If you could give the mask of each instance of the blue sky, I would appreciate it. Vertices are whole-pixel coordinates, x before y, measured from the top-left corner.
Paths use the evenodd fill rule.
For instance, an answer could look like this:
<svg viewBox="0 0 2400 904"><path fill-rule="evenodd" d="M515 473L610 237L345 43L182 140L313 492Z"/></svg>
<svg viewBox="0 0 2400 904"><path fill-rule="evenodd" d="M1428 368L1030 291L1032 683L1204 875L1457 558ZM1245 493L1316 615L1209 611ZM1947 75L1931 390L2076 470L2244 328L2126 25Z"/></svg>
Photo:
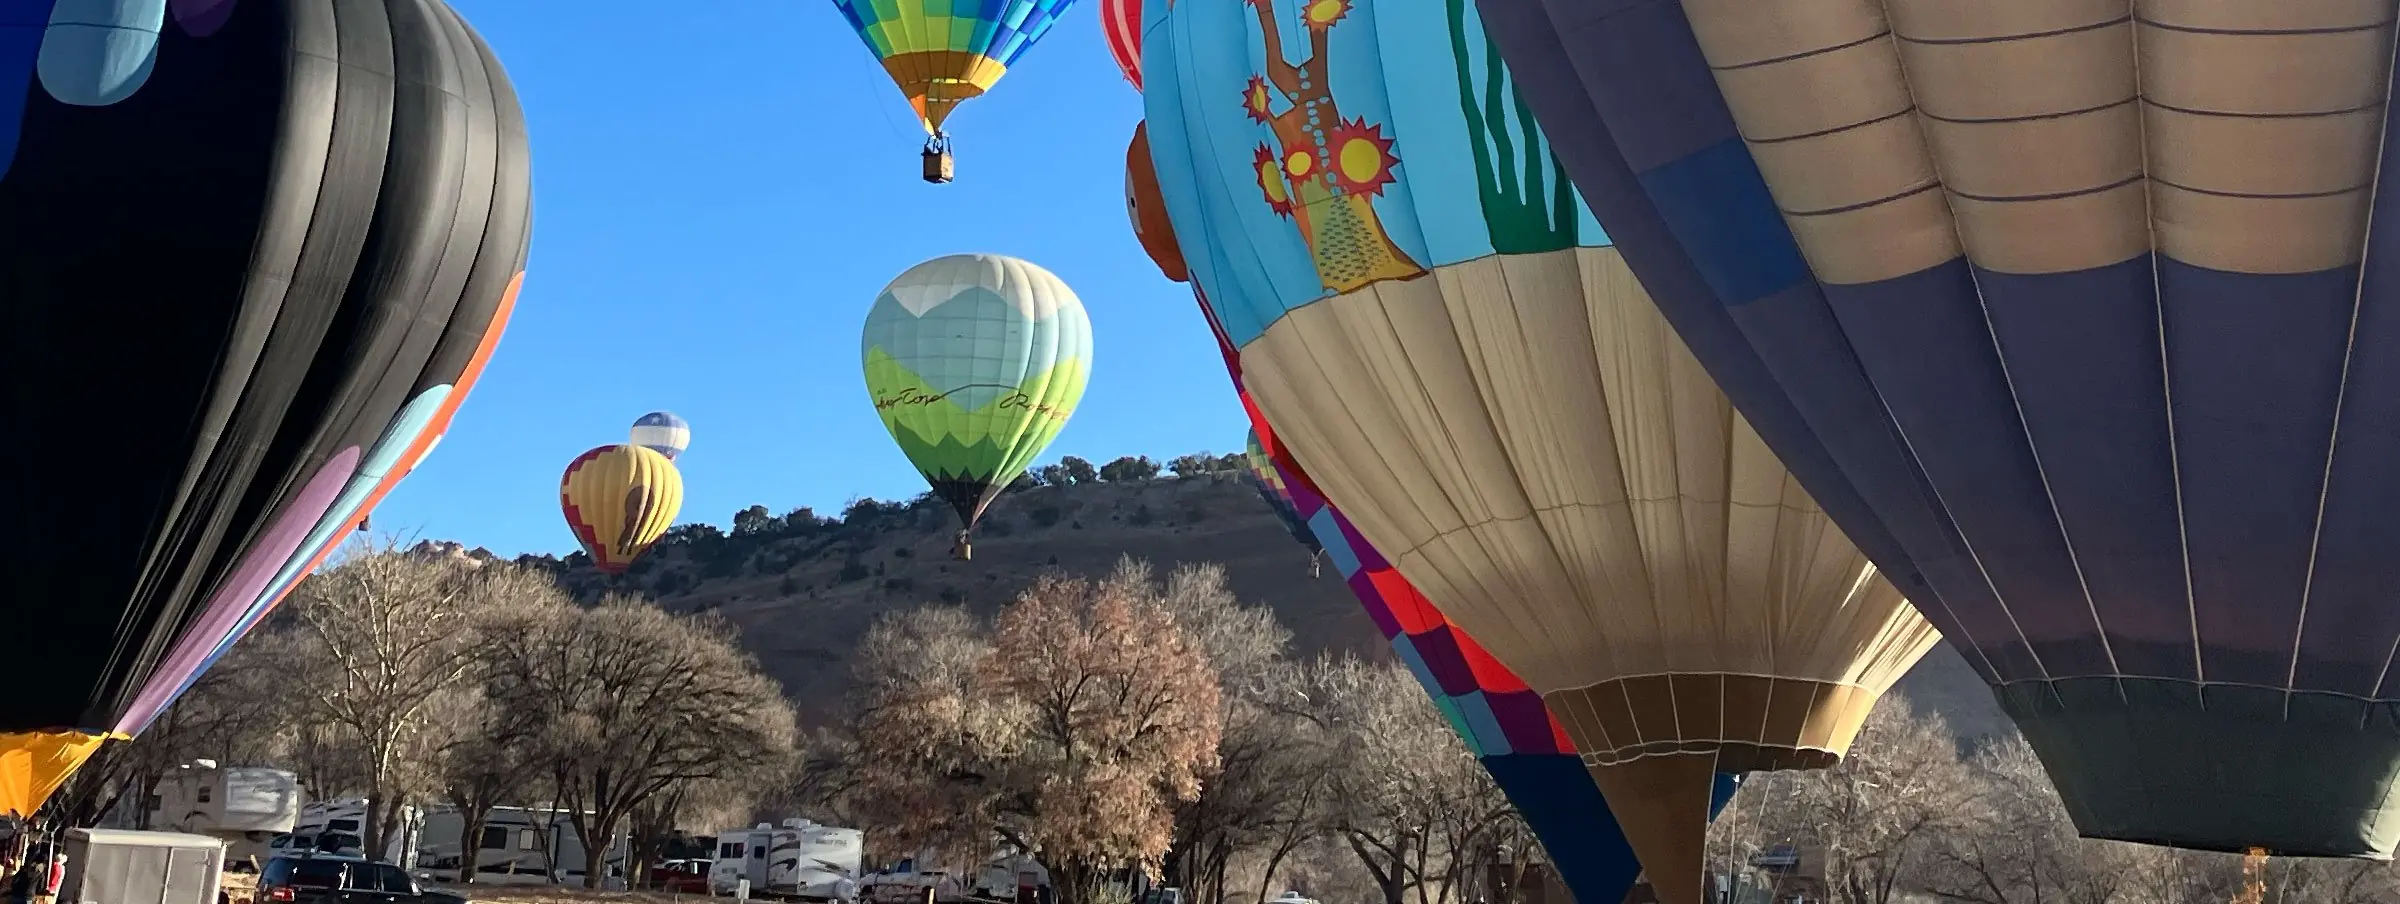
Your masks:
<svg viewBox="0 0 2400 904"><path fill-rule="evenodd" d="M722 524L751 503L832 512L853 496L908 497L925 489L868 406L858 363L859 328L878 290L909 265L940 254L984 250L1020 256L1053 270L1081 295L1095 324L1095 376L1079 411L1044 459L1237 450L1247 426L1187 287L1164 280L1133 239L1122 205L1123 159L1141 104L1106 54L1094 0L1084 0L985 97L966 104L951 120L959 181L939 187L918 181L920 130L896 89L828 0L721 0L663 5L645 0L577 0L573 10L522 0L450 0L499 53L523 101L533 151L534 229L525 290L496 356L438 450L375 511L373 529L484 546L504 555L576 548L558 512L557 482L567 460L593 446L623 440L631 420L650 409L672 409L693 423L693 447L680 461L688 492L680 520Z"/></svg>

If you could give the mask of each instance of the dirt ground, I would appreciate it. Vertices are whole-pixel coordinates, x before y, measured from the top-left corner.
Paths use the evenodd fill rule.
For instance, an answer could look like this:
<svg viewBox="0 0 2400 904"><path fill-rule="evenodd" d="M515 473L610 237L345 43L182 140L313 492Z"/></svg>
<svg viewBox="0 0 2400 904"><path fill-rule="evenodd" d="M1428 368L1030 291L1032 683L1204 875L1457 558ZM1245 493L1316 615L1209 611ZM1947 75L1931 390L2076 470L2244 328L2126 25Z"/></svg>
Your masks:
<svg viewBox="0 0 2400 904"><path fill-rule="evenodd" d="M656 892L600 891L561 887L539 886L441 886L441 890L466 897L475 904L705 904L707 897L695 895L672 895Z"/></svg>

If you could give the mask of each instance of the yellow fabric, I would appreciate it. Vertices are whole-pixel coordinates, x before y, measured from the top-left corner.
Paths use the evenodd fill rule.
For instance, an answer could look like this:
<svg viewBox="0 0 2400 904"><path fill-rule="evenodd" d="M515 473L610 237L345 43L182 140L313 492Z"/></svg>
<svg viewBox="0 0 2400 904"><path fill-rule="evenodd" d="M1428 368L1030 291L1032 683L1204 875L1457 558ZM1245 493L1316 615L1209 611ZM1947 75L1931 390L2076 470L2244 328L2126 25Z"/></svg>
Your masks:
<svg viewBox="0 0 2400 904"><path fill-rule="evenodd" d="M621 573L668 530L680 508L683 492L679 472L665 456L644 447L622 444L591 450L571 463L561 482L562 512L598 569L611 574Z"/></svg>
<svg viewBox="0 0 2400 904"><path fill-rule="evenodd" d="M1004 64L978 53L944 49L900 52L883 59L881 63L921 117L921 123L929 133L939 133L944 122L958 104L986 93L1008 70Z"/></svg>
<svg viewBox="0 0 2400 904"><path fill-rule="evenodd" d="M45 731L0 734L0 815L31 816L110 736L76 731Z"/></svg>

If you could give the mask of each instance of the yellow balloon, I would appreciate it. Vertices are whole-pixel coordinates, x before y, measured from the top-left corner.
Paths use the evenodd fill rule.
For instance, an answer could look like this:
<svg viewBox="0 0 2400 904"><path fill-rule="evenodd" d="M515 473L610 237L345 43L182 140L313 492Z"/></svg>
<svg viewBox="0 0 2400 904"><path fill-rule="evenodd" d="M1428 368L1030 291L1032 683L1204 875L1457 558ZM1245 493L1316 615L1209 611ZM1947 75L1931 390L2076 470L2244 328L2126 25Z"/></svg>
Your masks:
<svg viewBox="0 0 2400 904"><path fill-rule="evenodd" d="M665 533L679 511L683 493L680 473L664 455L640 446L618 444L591 449L570 462L561 481L562 511L569 525L599 570L608 574L621 574Z"/></svg>

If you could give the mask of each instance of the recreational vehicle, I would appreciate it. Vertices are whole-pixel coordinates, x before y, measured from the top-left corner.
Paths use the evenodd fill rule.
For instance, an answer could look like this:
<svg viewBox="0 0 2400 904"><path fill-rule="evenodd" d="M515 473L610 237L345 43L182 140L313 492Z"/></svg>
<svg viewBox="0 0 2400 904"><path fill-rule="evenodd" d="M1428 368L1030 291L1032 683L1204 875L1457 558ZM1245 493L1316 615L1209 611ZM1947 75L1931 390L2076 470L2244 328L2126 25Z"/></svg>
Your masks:
<svg viewBox="0 0 2400 904"><path fill-rule="evenodd" d="M278 835L292 833L299 817L303 797L296 775L286 771L256 767L219 767L215 761L202 759L189 763L162 777L151 799L147 825L152 829L216 837L226 843L226 863L238 869L254 857L263 860L270 852L270 842Z"/></svg>
<svg viewBox="0 0 2400 904"><path fill-rule="evenodd" d="M275 838L269 842L270 854L277 855L311 852L323 855L369 859L365 850L365 826L368 804L364 797L311 803L302 807L290 833ZM424 814L415 807L403 807L396 831L384 840L383 849L373 859L396 865L413 863L414 840Z"/></svg>
<svg viewBox="0 0 2400 904"><path fill-rule="evenodd" d="M574 826L571 811L542 807L494 807L474 841L477 852L473 883L498 885L583 884L586 876L586 848ZM460 882L466 844L464 816L454 809L440 808L425 815L415 864L421 875L443 882ZM603 856L604 888L623 879L629 850L627 835L621 831L610 839Z"/></svg>
<svg viewBox="0 0 2400 904"><path fill-rule="evenodd" d="M859 880L863 835L856 829L819 825L805 819L787 819L781 828L763 822L748 832L731 832L718 835L718 854L711 868L710 887L720 894L730 894L747 878L753 896L831 902L854 888Z"/></svg>

